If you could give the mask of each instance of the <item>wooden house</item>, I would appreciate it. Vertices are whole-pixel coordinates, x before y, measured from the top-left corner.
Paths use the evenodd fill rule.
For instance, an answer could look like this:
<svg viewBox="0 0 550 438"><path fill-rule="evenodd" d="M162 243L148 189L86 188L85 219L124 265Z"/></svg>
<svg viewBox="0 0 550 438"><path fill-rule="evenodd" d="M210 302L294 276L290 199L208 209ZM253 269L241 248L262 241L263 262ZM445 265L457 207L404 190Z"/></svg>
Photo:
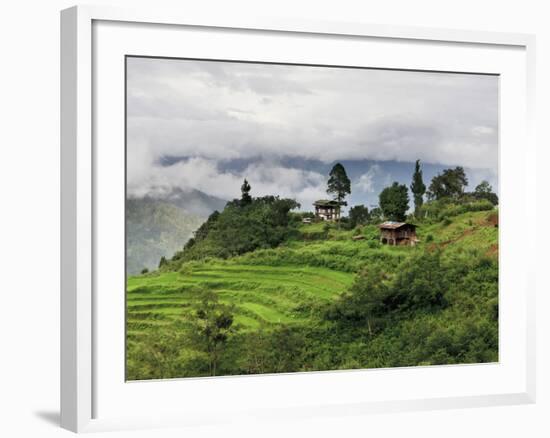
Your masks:
<svg viewBox="0 0 550 438"><path fill-rule="evenodd" d="M408 245L415 246L419 241L416 234L416 226L412 224L401 222L387 221L379 225L380 233L380 240L382 244L397 245Z"/></svg>
<svg viewBox="0 0 550 438"><path fill-rule="evenodd" d="M321 220L332 221L338 220L340 217L340 207L337 201L329 200L318 200L313 204L315 208L315 216Z"/></svg>

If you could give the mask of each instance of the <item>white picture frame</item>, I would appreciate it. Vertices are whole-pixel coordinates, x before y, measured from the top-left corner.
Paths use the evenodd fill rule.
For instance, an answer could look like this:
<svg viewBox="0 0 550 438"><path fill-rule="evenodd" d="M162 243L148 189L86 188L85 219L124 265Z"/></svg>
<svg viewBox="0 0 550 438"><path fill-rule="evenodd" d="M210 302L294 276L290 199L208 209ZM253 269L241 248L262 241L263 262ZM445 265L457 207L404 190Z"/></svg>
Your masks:
<svg viewBox="0 0 550 438"><path fill-rule="evenodd" d="M118 70L104 70L108 60L127 52L126 38L118 37L116 26L129 25L133 43L132 55L139 49L141 27L160 33L179 29L196 30L204 34L232 30L251 42L265 33L274 38L340 38L341 45L366 40L405 45L432 46L444 51L462 48L474 50L481 48L503 54L501 61L474 59L485 71L501 74L499 68L510 69L510 92L503 102L501 120L503 124L514 115L524 116L515 129L503 133L504 145L509 139L520 140L523 146L515 150L509 145L501 156L501 169L521 159L517 188L506 183L506 172L501 173L503 180L501 198L516 199L535 205L535 145L532 132L534 97L534 67L535 39L530 35L377 25L360 23L317 22L304 20L243 18L238 20L157 10L131 10L79 5L61 12L61 364L61 426L75 432L213 423L241 418L296 418L320 415L336 415L529 403L535 401L535 353L534 264L509 253L502 266L515 265L506 286L513 284L519 292L509 304L518 310L518 336L511 341L521 353L511 369L500 375L498 366L505 370L507 364L462 366L453 376L461 387L460 376L479 374L480 381L496 375L492 386L476 392L467 388L450 393L433 391L431 396L417 396L418 392L392 392L387 398L352 396L345 388L358 387L363 379L392 379L399 383L414 379L448 379L450 371L444 367L419 367L415 370L376 370L376 375L367 371L353 371L325 373L300 373L290 376L256 376L207 379L190 379L186 391L197 391L216 386L222 391L238 391L258 397L257 408L235 399L235 409L224 413L221 409L206 412L198 401L193 412L184 414L180 405L169 411L161 404L147 407L147 415L114 410L101 401L113 381L131 387L131 394L109 393L114 405L121 405L119 396L140 400L140 385L147 385L141 396L154 400L162 394L177 394L182 381L126 383L116 374L104 377L105 361L119 361L121 357L109 357L109 351L119 351L105 347L101 320L110 317L105 314L104 300L97 300L98 288L106 284L101 266L105 262L97 238L101 220L96 206L103 201L98 172L109 171L95 149L104 132L95 125L102 117L104 105L98 81L112 73L113 84L123 87ZM535 211L503 204L501 238L513 248L519 244L531 249L535 244L531 237L519 239L512 232L513 225L535 218ZM271 403L263 403L259 392L275 387L323 388L324 384L343 387L340 392L330 390L299 399L295 404L285 401L284 393L272 398ZM459 56L452 65L449 57L450 71L469 71L475 67L461 66ZM438 70L436 64L418 62L412 69ZM124 335L119 323L108 322L110 331L118 330L113 336ZM505 378L515 383L508 386L498 384ZM94 26L107 23L105 32ZM98 59L105 60L99 68L93 61ZM157 50L154 41L148 50ZM506 334L506 320L501 320ZM107 51L105 41L112 43Z"/></svg>

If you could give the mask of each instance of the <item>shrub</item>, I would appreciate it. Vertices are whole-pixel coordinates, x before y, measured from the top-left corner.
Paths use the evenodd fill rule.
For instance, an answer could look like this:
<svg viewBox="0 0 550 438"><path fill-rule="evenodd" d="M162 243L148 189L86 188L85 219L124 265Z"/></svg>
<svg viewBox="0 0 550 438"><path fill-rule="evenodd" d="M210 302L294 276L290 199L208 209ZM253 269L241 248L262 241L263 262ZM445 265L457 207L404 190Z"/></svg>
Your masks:
<svg viewBox="0 0 550 438"><path fill-rule="evenodd" d="M482 200L476 200L469 197L462 198L464 199L452 200L447 198L426 202L421 208L421 215L422 217L438 221L453 217L467 212L486 211L493 210L494 206L490 201L484 199Z"/></svg>
<svg viewBox="0 0 550 438"><path fill-rule="evenodd" d="M367 244L369 248L373 249L378 248L382 247L381 246L380 242L377 240L369 240Z"/></svg>

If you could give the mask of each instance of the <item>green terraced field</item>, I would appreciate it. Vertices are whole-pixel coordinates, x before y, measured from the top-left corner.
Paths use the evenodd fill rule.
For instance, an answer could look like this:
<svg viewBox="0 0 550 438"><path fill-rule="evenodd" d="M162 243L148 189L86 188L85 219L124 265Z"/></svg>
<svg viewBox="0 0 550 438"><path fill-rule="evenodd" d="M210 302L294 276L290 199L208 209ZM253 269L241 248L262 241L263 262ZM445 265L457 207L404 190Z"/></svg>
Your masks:
<svg viewBox="0 0 550 438"><path fill-rule="evenodd" d="M194 264L190 272L183 273L177 272L154 273L149 275L129 278L127 286L127 326L129 335L138 336L139 332L148 328L161 326L182 317L195 299L197 290L205 289L217 292L221 302L234 305L236 322L241 330L245 330L263 325L298 323L304 320L303 312L297 310L299 305L314 304L321 300L330 300L350 286L353 280L353 274L340 272L324 268L304 267L291 267L226 264L205 264Z"/></svg>

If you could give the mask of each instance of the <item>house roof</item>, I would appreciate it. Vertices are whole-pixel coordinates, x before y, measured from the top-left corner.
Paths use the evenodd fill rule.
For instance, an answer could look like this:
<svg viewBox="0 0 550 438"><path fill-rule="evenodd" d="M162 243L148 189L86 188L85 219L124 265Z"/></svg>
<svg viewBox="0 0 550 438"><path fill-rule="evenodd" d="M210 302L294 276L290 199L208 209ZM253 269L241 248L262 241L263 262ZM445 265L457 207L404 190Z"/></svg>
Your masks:
<svg viewBox="0 0 550 438"><path fill-rule="evenodd" d="M384 229L397 229L407 225L416 228L416 225L408 223L402 222L389 221L385 221L379 225L379 228Z"/></svg>
<svg viewBox="0 0 550 438"><path fill-rule="evenodd" d="M333 200L318 200L313 203L314 206L319 206L336 207L338 206L338 202Z"/></svg>

